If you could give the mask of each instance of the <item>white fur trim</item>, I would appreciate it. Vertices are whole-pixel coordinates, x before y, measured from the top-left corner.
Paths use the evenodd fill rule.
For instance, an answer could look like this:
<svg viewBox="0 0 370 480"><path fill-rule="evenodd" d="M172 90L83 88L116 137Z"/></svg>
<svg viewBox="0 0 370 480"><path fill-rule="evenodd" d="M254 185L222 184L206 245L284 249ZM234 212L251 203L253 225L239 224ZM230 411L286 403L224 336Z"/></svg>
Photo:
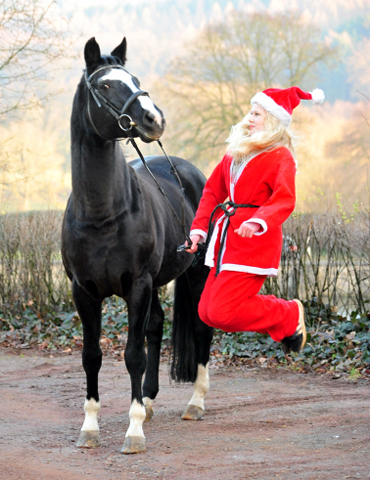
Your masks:
<svg viewBox="0 0 370 480"><path fill-rule="evenodd" d="M292 121L292 117L284 108L279 105L270 97L263 92L259 92L252 98L251 103L252 105L256 103L263 107L267 111L271 114L278 118L286 127L289 127Z"/></svg>
<svg viewBox="0 0 370 480"><path fill-rule="evenodd" d="M252 218L250 219L245 221L245 223L256 223L260 225L262 227L263 231L254 233L254 235L259 236L265 234L268 229L266 222L264 220L256 218Z"/></svg>
<svg viewBox="0 0 370 480"><path fill-rule="evenodd" d="M322 104L325 98L325 94L324 94L323 90L316 88L312 92L308 92L311 94L312 98L311 100L313 104Z"/></svg>
<svg viewBox="0 0 370 480"><path fill-rule="evenodd" d="M206 253L205 260L205 265L209 266L211 269L214 265L215 246L217 239L219 230L221 222L222 222L226 219L226 215L222 215L217 221L214 227L210 240ZM225 243L224 247L225 245L226 247L226 241ZM223 224L224 228L225 224Z"/></svg>
<svg viewBox="0 0 370 480"><path fill-rule="evenodd" d="M207 240L207 233L199 229L195 229L190 232L190 236L195 235L200 235L204 242Z"/></svg>
<svg viewBox="0 0 370 480"><path fill-rule="evenodd" d="M220 270L221 271L232 271L239 272L250 273L258 275L277 276L278 270L274 268L269 268L267 269L237 264L222 264Z"/></svg>

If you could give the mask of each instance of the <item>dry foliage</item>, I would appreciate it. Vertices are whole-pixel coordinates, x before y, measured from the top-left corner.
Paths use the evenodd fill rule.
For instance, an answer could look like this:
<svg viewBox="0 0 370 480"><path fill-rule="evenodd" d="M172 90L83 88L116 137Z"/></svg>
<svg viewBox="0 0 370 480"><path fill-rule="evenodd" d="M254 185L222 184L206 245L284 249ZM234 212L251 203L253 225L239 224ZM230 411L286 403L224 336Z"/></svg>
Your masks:
<svg viewBox="0 0 370 480"><path fill-rule="evenodd" d="M61 260L60 251L60 232L63 213L55 211L47 212L34 212L4 215L0 217L0 300L2 307L6 310L16 310L27 305L32 306L35 311L42 311L70 301L70 289Z"/></svg>
<svg viewBox="0 0 370 480"><path fill-rule="evenodd" d="M62 131L55 126L60 124L59 115L55 116L45 111L40 111L25 115L24 120L21 124L14 122L6 127L0 126L0 143L1 147L0 160L0 211L16 211L39 210L47 208L61 209L65 204L71 183L69 169L65 162L63 147L60 143L65 140L65 146L69 140L68 132Z"/></svg>
<svg viewBox="0 0 370 480"><path fill-rule="evenodd" d="M0 84L2 91L0 99L0 119L1 123L9 121L9 117L31 108L38 107L52 95L45 88L46 84L50 81L52 68L60 68L66 53L74 43L74 37L68 29L68 23L61 15L55 0L45 2L41 0L0 0Z"/></svg>
<svg viewBox="0 0 370 480"><path fill-rule="evenodd" d="M370 287L370 213L363 209L347 215L343 211L335 214L328 213L317 215L309 214L293 216L284 224L284 246L278 278L266 281L264 293L273 293L282 298L299 298L309 303L313 301L316 306L328 305L335 312L338 308L343 315L356 310L362 313L369 311ZM62 212L50 211L48 212L32 212L25 214L10 214L0 217L0 301L2 306L10 309L24 305L32 305L35 312L68 304L71 300L69 283L64 271L60 255L60 231L62 219Z"/></svg>
<svg viewBox="0 0 370 480"><path fill-rule="evenodd" d="M299 298L310 304L320 308L326 305L330 312L337 313L339 308L341 314L345 315L355 311L362 313L368 312L370 308L370 215L368 211L363 210L348 216L344 213L313 215L308 214L290 217L284 225L284 247L279 276L275 279L269 279L265 286L265 292L273 293L282 298Z"/></svg>

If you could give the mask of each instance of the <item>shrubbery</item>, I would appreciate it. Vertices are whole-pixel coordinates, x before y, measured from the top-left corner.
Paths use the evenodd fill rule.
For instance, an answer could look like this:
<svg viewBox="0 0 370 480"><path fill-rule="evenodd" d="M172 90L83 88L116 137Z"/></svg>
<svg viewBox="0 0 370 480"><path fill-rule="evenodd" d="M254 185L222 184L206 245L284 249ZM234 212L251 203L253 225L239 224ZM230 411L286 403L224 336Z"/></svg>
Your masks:
<svg viewBox="0 0 370 480"><path fill-rule="evenodd" d="M347 217L341 213L336 214L292 216L284 226L284 246L279 277L265 281L264 291L285 298L299 298L304 302L309 328L307 345L301 354L294 357L294 367L303 369L345 371L365 374L370 371L370 225L369 213L362 211ZM0 216L0 343L19 348L34 346L44 349L68 351L82 346L82 329L71 299L70 285L63 268L60 255L60 231L62 216L61 212L37 212L25 214ZM213 347L213 362L220 358L246 363L286 364L290 360L285 357L280 346L266 336L246 332L229 334L217 330ZM103 314L102 347L108 353L122 357L128 328L125 303L115 296L104 301ZM169 343L172 298L164 287L161 291L162 303L166 313L164 354Z"/></svg>

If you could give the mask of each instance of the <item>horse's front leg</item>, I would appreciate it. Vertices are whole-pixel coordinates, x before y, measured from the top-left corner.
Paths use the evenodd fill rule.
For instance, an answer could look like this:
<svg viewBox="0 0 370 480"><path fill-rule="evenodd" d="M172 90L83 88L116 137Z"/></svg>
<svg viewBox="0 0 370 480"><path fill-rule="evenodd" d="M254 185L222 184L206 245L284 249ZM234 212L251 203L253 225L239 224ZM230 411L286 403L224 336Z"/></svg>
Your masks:
<svg viewBox="0 0 370 480"><path fill-rule="evenodd" d="M156 397L159 390L159 372L160 354L163 332L164 314L159 300L157 288L152 291L152 298L149 323L146 331L147 343L147 349L148 353L147 358L147 365L143 387L143 400L146 410L146 420L151 420L153 413L153 401Z"/></svg>
<svg viewBox="0 0 370 480"><path fill-rule="evenodd" d="M126 454L145 452L145 444L145 438L143 430L143 426L146 416L146 412L142 396L142 378L146 368L146 355L144 346L145 332L149 319L152 291L152 278L148 275L137 280L127 301L129 325L128 339L125 351L125 358L126 366L130 376L132 393L129 415L130 422L121 451Z"/></svg>
<svg viewBox="0 0 370 480"><path fill-rule="evenodd" d="M98 391L98 376L102 361L102 352L100 348L101 320L101 301L92 299L74 280L72 287L73 298L83 326L83 342L82 361L86 376L87 386L87 393L84 405L85 417L76 446L82 448L92 448L100 446L100 441L98 420L98 416L101 406Z"/></svg>

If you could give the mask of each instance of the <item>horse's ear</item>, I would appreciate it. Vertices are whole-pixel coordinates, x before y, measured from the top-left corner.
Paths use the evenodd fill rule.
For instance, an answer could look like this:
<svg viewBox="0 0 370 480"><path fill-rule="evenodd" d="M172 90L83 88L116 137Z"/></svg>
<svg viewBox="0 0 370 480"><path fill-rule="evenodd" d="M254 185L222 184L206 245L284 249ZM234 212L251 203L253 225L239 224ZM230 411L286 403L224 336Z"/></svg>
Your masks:
<svg viewBox="0 0 370 480"><path fill-rule="evenodd" d="M126 61L126 55L127 45L126 38L124 37L120 45L115 48L111 53L111 55L117 57L122 63L124 65Z"/></svg>
<svg viewBox="0 0 370 480"><path fill-rule="evenodd" d="M100 48L94 37L93 37L86 43L85 47L84 52L85 61L87 69L95 69L100 62L101 58Z"/></svg>

